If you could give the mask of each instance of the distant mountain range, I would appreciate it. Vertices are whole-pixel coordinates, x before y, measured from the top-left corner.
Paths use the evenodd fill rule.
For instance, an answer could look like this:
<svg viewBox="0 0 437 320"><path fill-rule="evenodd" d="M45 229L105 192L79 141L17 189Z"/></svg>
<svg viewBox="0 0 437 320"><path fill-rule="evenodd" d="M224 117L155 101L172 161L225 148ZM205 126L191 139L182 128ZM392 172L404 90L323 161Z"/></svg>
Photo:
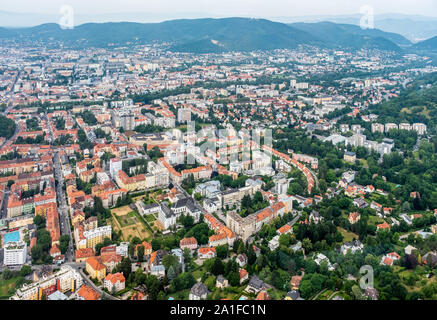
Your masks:
<svg viewBox="0 0 437 320"><path fill-rule="evenodd" d="M437 52L437 36L430 39L418 43L414 45L414 48L417 50L421 50L428 51Z"/></svg>
<svg viewBox="0 0 437 320"><path fill-rule="evenodd" d="M385 32L377 29L363 29L359 26L347 24L338 24L330 22L320 22L318 23L297 23L289 24L290 26L316 36L323 41L328 44L340 47L350 47L360 49L358 48L368 47L379 48L396 51L399 50L399 46L410 46L412 43L404 37L398 34Z"/></svg>
<svg viewBox="0 0 437 320"><path fill-rule="evenodd" d="M388 32L396 33L402 35L411 41L418 42L437 36L437 17L428 17L416 15L394 14L381 14L374 16L374 24L375 28ZM305 22L309 23L322 22L331 22L343 24L350 24L359 26L362 15L360 14L353 15L325 16L286 17L280 17L272 18L272 20L287 23Z"/></svg>
<svg viewBox="0 0 437 320"><path fill-rule="evenodd" d="M376 14L374 18L375 24L375 28L388 32L400 34L413 42L422 41L437 36L437 17L429 17L417 15L412 15L394 13L390 14ZM181 19L198 19L207 16L213 18L224 18L224 16L215 14L211 12L176 12L169 11L165 12L121 12L117 13L87 14L76 13L74 17L75 26L87 23L122 22L155 23L168 20ZM2 11L0 9L0 27L30 27L48 23L59 23L60 15L56 13L49 14L37 13L21 13ZM275 22L289 23L303 22L307 23L324 22L326 21L343 24L359 25L362 15L360 14L354 14L350 15L331 15L307 16L289 17L291 16L262 17Z"/></svg>
<svg viewBox="0 0 437 320"><path fill-rule="evenodd" d="M56 41L61 41L69 46L95 47L118 46L134 44L147 44L155 42L169 43L169 50L176 51L200 53L284 49L292 49L302 45L311 45L323 48L346 49L376 49L401 52L404 48L413 48L423 50L434 50L436 41L430 40L414 45L407 39L400 34L386 32L376 29L370 29L364 30L355 25L339 24L330 22L285 24L264 19L238 18L230 18L214 19L196 19L172 20L159 23L133 23L129 22L107 23L89 23L78 26L70 30L65 30L56 24L45 24L34 27L24 28L0 28L0 39L13 39L17 41L38 40L47 42Z"/></svg>

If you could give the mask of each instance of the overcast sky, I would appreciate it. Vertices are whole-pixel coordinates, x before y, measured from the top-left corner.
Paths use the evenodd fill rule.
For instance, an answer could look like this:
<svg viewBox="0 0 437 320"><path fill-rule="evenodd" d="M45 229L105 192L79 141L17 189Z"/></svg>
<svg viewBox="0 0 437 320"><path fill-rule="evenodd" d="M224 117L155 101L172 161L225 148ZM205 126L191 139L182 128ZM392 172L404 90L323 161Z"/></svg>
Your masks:
<svg viewBox="0 0 437 320"><path fill-rule="evenodd" d="M398 13L431 16L437 17L437 0L304 0L0 0L0 10L24 13L39 13L58 14L60 7L66 4L72 6L76 14L97 15L127 13L161 14L166 13L172 14L191 13L220 16L251 16L255 17L294 16L355 14L360 13L360 6L369 5L374 8L375 14L388 13Z"/></svg>

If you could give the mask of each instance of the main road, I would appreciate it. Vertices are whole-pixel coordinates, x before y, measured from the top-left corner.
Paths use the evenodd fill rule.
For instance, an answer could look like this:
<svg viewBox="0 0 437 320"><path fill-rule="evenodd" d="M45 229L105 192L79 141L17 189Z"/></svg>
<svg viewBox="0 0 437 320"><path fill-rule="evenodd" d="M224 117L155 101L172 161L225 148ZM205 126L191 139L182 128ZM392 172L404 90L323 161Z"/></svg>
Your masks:
<svg viewBox="0 0 437 320"><path fill-rule="evenodd" d="M61 226L61 235L68 235L70 238L69 245L66 253L65 254L65 259L70 262L74 260L74 253L73 238L71 230L70 218L69 213L69 206L67 205L65 193L63 189L64 184L64 180L62 171L60 158L58 149L56 150L54 156L54 161L55 181L57 181L56 191L57 195L57 199L59 204L59 218Z"/></svg>

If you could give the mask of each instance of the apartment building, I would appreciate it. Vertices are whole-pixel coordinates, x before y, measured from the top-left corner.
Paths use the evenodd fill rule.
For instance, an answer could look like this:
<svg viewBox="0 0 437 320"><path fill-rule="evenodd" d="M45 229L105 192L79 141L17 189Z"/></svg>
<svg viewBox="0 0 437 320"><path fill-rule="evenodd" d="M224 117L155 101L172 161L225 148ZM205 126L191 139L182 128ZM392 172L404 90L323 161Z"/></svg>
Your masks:
<svg viewBox="0 0 437 320"><path fill-rule="evenodd" d="M4 265L7 266L13 266L22 265L26 263L27 257L27 245L24 241L20 241L14 242L11 241L6 244L4 248Z"/></svg>
<svg viewBox="0 0 437 320"><path fill-rule="evenodd" d="M86 260L86 270L90 277L99 280L97 281L101 281L105 278L106 274L106 268L99 258L100 257L91 257Z"/></svg>
<svg viewBox="0 0 437 320"><path fill-rule="evenodd" d="M242 217L234 211L228 212L226 218L226 226L239 237L244 241L248 241L246 240L255 233L259 231L263 225L269 223L273 220L279 216L283 216L287 211L287 207L284 202L281 201L276 203L272 206L264 209L258 212L245 217Z"/></svg>
<svg viewBox="0 0 437 320"><path fill-rule="evenodd" d="M78 288L82 286L83 280L81 276L78 271L67 265L63 265L58 272L56 272L48 276L43 277L36 282L29 284L25 284L20 288L16 291L15 295L10 298L10 300L40 300L43 295L48 296L49 291L51 293L58 290L64 293L68 291L73 292Z"/></svg>
<svg viewBox="0 0 437 320"><path fill-rule="evenodd" d="M76 245L76 249L95 248L96 245L103 242L105 238L111 239L112 235L112 226L104 226L100 227L90 230L85 231L84 224L77 224L74 229L74 234Z"/></svg>
<svg viewBox="0 0 437 320"><path fill-rule="evenodd" d="M123 274L119 272L114 274L109 274L105 277L103 282L104 288L106 288L110 293L113 292L118 292L125 289L125 278Z"/></svg>

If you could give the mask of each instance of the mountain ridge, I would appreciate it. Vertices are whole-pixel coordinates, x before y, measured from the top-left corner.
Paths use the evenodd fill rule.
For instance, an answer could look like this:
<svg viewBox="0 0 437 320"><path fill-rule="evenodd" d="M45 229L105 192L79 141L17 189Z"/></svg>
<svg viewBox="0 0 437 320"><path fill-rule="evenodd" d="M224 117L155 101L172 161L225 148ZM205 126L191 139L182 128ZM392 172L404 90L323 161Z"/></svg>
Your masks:
<svg viewBox="0 0 437 320"><path fill-rule="evenodd" d="M101 47L112 45L147 44L155 42L167 42L171 51L193 52L197 53L286 49L293 49L301 45L317 46L324 48L378 49L392 51L401 51L400 46L407 46L412 44L407 39L400 35L379 30L363 30L357 26L324 22L307 24L303 23L288 24L262 19L232 17L216 19L212 18L167 20L159 23L116 22L82 24L70 30L64 30L58 24L50 23L28 28L0 28L0 39L34 40L49 41L61 41L68 45L75 45Z"/></svg>

